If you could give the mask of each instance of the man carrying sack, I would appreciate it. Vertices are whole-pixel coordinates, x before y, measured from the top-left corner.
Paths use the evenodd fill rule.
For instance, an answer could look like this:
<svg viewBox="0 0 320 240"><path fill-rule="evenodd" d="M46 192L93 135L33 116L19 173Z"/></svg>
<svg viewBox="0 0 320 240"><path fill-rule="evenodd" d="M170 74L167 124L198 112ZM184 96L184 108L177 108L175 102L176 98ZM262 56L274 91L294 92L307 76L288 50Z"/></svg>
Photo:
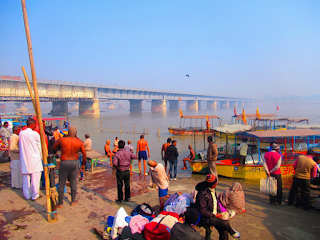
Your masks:
<svg viewBox="0 0 320 240"><path fill-rule="evenodd" d="M282 158L280 152L279 154L280 148L276 143L273 143L271 147L271 151L265 153L264 158L263 165L268 177L268 178L273 177L277 180L277 194L276 196L270 195L270 204L275 204L282 205L283 194L282 189L282 182L281 173L280 166L281 168Z"/></svg>

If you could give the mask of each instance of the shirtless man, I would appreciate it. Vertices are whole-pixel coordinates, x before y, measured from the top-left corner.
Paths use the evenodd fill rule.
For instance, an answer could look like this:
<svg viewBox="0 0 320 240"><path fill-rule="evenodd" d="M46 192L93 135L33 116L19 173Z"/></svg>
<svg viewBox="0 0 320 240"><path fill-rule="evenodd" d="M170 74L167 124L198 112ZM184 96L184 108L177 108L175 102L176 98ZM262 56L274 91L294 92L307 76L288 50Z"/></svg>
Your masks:
<svg viewBox="0 0 320 240"><path fill-rule="evenodd" d="M86 156L86 152L84 148L84 145L82 141L76 137L77 131L76 127L70 125L68 131L69 135L66 137L61 138L53 145L53 149L57 150L60 146L61 150L59 176L59 199L57 207L62 208L64 192L64 188L66 184L66 180L69 179L70 184L71 188L71 207L79 203L75 200L76 196L77 186L77 179L79 159L78 151L81 150L83 157L82 166L80 167L80 171L85 171Z"/></svg>
<svg viewBox="0 0 320 240"><path fill-rule="evenodd" d="M195 159L195 153L193 149L192 150L192 145L188 145L188 148L190 151L188 158L184 158L183 161L184 163L184 167L180 169L187 170L186 160L187 161L189 161L190 162Z"/></svg>
<svg viewBox="0 0 320 240"><path fill-rule="evenodd" d="M150 155L150 151L148 146L148 142L145 140L144 139L144 135L142 135L141 134L140 139L137 143L137 147L136 154L138 157L138 164L140 172L140 174L142 174L141 167L141 159L143 159L144 169L144 175L147 175L146 170L146 161ZM147 150L148 152L148 157L147 154Z"/></svg>
<svg viewBox="0 0 320 240"><path fill-rule="evenodd" d="M171 138L168 138L167 141L167 143L165 143L162 145L161 154L162 159L165 163L165 171L167 171L167 164L168 160L166 154L165 155L168 146L170 146L171 140Z"/></svg>
<svg viewBox="0 0 320 240"><path fill-rule="evenodd" d="M108 140L106 141L105 150L105 155L107 155L110 159L110 163L111 167L113 167L112 158L114 155L115 154L111 151L110 146L110 140Z"/></svg>

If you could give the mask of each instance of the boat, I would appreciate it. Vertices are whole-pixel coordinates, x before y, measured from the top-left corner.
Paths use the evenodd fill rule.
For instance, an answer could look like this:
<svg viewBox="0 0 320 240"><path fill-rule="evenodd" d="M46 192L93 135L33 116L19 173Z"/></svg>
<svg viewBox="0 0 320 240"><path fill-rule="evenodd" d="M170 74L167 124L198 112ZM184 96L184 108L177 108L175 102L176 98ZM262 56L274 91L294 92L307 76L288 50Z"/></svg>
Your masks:
<svg viewBox="0 0 320 240"><path fill-rule="evenodd" d="M169 126L168 129L169 133L176 135L192 135L209 134L213 134L215 133L214 129L210 127L210 118L212 123L213 118L214 119L219 119L221 118L215 115L194 115L192 116L181 116L180 121L180 127ZM190 122L190 127L184 127L185 125L185 119L188 119L189 124ZM183 118L183 125L181 128L181 124ZM203 120L207 121L205 122L207 123L203 124ZM208 120L209 122L209 128L208 125Z"/></svg>
<svg viewBox="0 0 320 240"><path fill-rule="evenodd" d="M219 153L216 165L218 174L225 177L245 179L252 180L266 177L265 171L261 163L264 154L260 148L261 139L269 139L280 138L284 139L285 144L284 144L282 152L283 156L283 161L281 167L282 177L292 177L294 173L293 165L294 161L298 155L303 154L309 149L310 139L315 139L316 136L320 136L320 132L312 129L292 129L294 130L270 131L253 131L245 133L246 135L250 137L254 144L249 147L248 154L246 158L246 164L241 166L235 151L232 156L228 155L224 155ZM203 173L207 174L209 171L208 164L206 160L206 152L204 151L198 154L195 160L194 160L189 163L193 173ZM294 147L294 142L296 138L307 140L307 149L302 150L287 149L287 143L292 142ZM237 147L236 137L234 147Z"/></svg>

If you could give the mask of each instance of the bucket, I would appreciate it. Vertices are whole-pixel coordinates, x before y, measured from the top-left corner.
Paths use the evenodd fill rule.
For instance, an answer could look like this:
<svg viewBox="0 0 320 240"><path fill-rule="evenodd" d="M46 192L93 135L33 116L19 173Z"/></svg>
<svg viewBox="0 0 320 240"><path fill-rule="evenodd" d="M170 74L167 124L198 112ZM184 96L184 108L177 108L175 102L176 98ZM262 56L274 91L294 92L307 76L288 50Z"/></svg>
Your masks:
<svg viewBox="0 0 320 240"><path fill-rule="evenodd" d="M57 190L58 193L58 188L59 186L58 185L60 184L56 184L55 186ZM64 193L66 193L66 184L64 188Z"/></svg>

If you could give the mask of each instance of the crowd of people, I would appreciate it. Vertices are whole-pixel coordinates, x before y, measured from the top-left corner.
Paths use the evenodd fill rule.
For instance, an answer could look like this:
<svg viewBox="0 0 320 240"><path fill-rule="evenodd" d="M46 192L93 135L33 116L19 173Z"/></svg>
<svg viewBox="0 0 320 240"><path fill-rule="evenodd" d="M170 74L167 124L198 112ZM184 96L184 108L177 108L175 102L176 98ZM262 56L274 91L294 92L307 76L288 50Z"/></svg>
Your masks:
<svg viewBox="0 0 320 240"><path fill-rule="evenodd" d="M218 181L218 173L216 167L218 152L217 145L213 140L213 136L208 136L207 158L209 171L205 181L195 185L194 205L185 212L185 224L178 224L173 228L171 233L174 239L182 239L183 233L195 234L195 239L197 239L194 229L194 225L208 226L206 239L210 239L210 226L215 227L219 233L219 239L228 239L228 235L238 238L241 234L231 227L228 220L237 213L245 212L244 206L245 202L244 195L241 184L235 182L232 187L218 196L215 191ZM116 169L117 189L117 197L116 202L130 201L131 197L130 188L130 175L133 175L132 168L132 159L138 159L139 175L150 175L150 185L158 186L158 192L160 208L164 209L166 201L171 197L168 193L169 182L177 180L177 166L179 154L177 147L177 141L170 138L162 145L161 152L162 164L150 159L150 151L148 143L141 134L135 152L130 139L126 142L116 137L112 150L110 144L110 140L107 140L104 149L106 154L110 159L110 165ZM25 199L37 200L40 196L40 181L43 169L42 153L38 121L34 118L28 118L26 129L21 130L20 126L14 126L11 135L7 122L2 126L0 133L3 141L8 141L11 161L11 184L13 188L22 188ZM58 148L61 152L60 159L58 191L59 195L57 208L63 208L64 189L67 179L70 183L71 193L71 206L77 205L76 195L77 189L77 181L80 167L80 181L84 180L83 174L87 160L87 153L92 151L92 141L89 134L85 134L85 141L80 140L77 136L77 128L69 125L68 135L62 137L61 131L56 127L52 133L46 132L46 141L49 155L56 154ZM299 155L293 165L295 171L288 199L288 205L294 205L308 211L310 207L310 184L320 184L320 159L315 155L313 150L308 150L305 155ZM283 157L279 145L272 141L268 150L264 155L262 163L266 173L266 177L277 179L277 192L275 196L270 195L270 204L284 205L282 185L281 166ZM183 170L187 169L187 163L195 159L196 154L191 145L188 145L189 155L183 159ZM247 141L245 139L238 148L240 155L240 163L244 162L248 147ZM149 172L145 172L147 163L149 167ZM141 166L141 160L143 160L143 172Z"/></svg>

